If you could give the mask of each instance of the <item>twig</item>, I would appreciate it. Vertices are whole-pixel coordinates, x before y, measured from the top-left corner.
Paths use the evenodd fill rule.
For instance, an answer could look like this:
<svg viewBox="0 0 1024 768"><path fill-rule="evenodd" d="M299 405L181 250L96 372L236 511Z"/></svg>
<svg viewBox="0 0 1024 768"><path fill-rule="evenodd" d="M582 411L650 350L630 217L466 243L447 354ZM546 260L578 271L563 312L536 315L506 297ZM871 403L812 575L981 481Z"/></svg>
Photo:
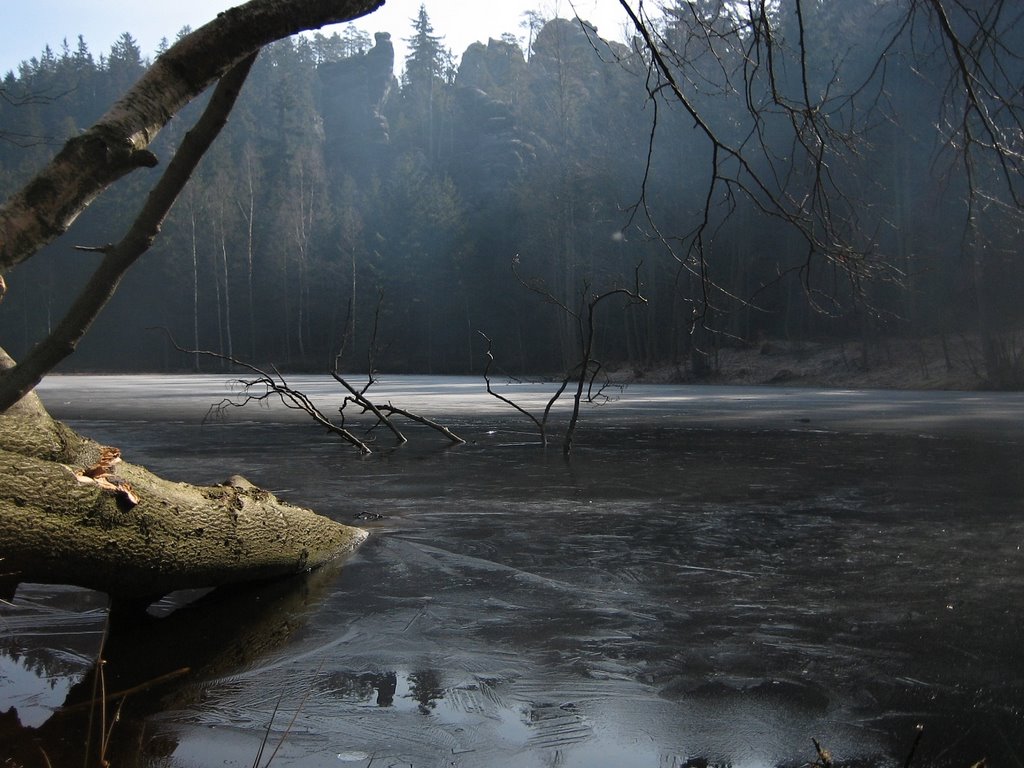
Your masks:
<svg viewBox="0 0 1024 768"><path fill-rule="evenodd" d="M312 686L308 686L284 732L263 767L267 768L273 761L281 747L292 730L299 715L303 710L308 699L313 690ZM254 768L258 768L261 757L277 712L283 697L283 692L282 697L278 700L254 764ZM321 659L314 677L318 677L323 667L324 659Z"/></svg>
<svg viewBox="0 0 1024 768"><path fill-rule="evenodd" d="M604 367L593 357L597 329L596 314L598 306L607 299L620 295L627 297L630 302L646 304L647 300L640 291L640 271L642 263L635 267L633 289L614 288L598 295L590 295L590 284L584 281L580 294L580 310L574 310L547 289L542 282L524 279L518 271L519 259L518 254L512 261L512 270L519 283L546 301L558 307L575 321L577 327L580 358L565 374L559 387L547 402L540 419L507 397L495 392L491 384L490 369L494 361L492 350L492 341L484 332L478 331L487 343L484 376L487 392L531 419L538 428L542 444L547 445L546 427L552 409L574 379L576 384L571 415L563 440L563 454L568 456L571 451L575 431L579 418L581 404L584 400L591 403L603 395L604 383L595 394L594 388L596 379Z"/></svg>
<svg viewBox="0 0 1024 768"><path fill-rule="evenodd" d="M92 744L92 737L96 706L98 702L102 708L105 716L105 702L99 697L105 694L105 686L103 668L104 663L103 655L110 625L109 613L108 613L100 640L100 646L97 652L96 663L96 674L93 679L92 693L90 702L88 702L89 710L85 747L83 751L83 768L88 768L89 756ZM105 728L105 721L101 721L101 727Z"/></svg>
<svg viewBox="0 0 1024 768"><path fill-rule="evenodd" d="M170 342L177 351L190 355L202 355L223 361L252 372L256 378L237 380L245 395L240 402L229 397L210 407L210 414L217 414L231 407L241 408L254 402L262 402L273 396L277 397L286 408L305 412L318 424L339 436L365 454L373 453L368 444L357 437L343 425L335 424L322 412L308 395L288 384L282 373L275 368L269 372L233 356L206 350L187 349L178 345L168 330L164 328ZM451 442L462 443L466 441L439 423L410 411L392 405L380 406L372 402L366 393L374 380L371 372L367 385L359 391L339 373L336 364L330 375L350 393L338 410L344 422L344 407L350 402L355 403L372 413L391 430L400 444L408 441L388 416L396 414L425 425L444 434ZM253 394L252 389L262 387L263 393Z"/></svg>
<svg viewBox="0 0 1024 768"><path fill-rule="evenodd" d="M818 757L819 763L816 764L823 768L832 768L833 763L831 755L829 751L823 748L816 738L812 738L812 741L815 747Z"/></svg>
<svg viewBox="0 0 1024 768"><path fill-rule="evenodd" d="M224 361L255 374L256 378L249 380L238 380L246 395L241 403L229 398L224 399L210 409L210 413L218 413L229 407L243 407L253 402L263 402L275 394L286 408L304 411L318 424L322 426L330 432L339 436L365 454L373 453L368 445L346 429L335 424L320 411L307 395L291 387L278 370L274 369L272 374L252 364L229 355L206 350L186 349L177 344L167 328L163 328L171 344L177 351L190 355L200 355ZM265 388L263 394L249 394L250 390L258 386Z"/></svg>
<svg viewBox="0 0 1024 768"><path fill-rule="evenodd" d="M910 768L913 759L924 732L924 727L922 723L915 726L916 733L915 738L911 746L910 750L904 763L904 768Z"/></svg>
<svg viewBox="0 0 1024 768"><path fill-rule="evenodd" d="M492 350L493 341L484 332L478 331L479 335L488 343L485 353L486 362L483 374L486 390L490 395L512 407L531 420L538 428L542 444L546 445L545 423L517 403L493 389L490 376L490 369L494 362ZM545 421L552 402L552 400L545 411ZM567 382L563 382L562 391L565 387Z"/></svg>
<svg viewBox="0 0 1024 768"><path fill-rule="evenodd" d="M278 711L284 696L283 690L277 700L270 719L265 730L258 750L252 765L254 768L258 768L270 736L271 731Z"/></svg>
<svg viewBox="0 0 1024 768"><path fill-rule="evenodd" d="M103 700L109 702L118 699L123 699L131 695L143 692L153 687L186 675L192 670L188 666L166 673L134 686L111 693L104 694ZM61 708L57 713L62 714L70 713L90 707L101 701L95 698L88 701Z"/></svg>
<svg viewBox="0 0 1024 768"><path fill-rule="evenodd" d="M353 402L374 414L378 419L379 423L383 423L392 433L400 444L407 442L407 439L388 417L371 401L364 395L368 387L359 392L343 377L338 372L337 367L331 371L331 376L350 393L352 397L346 397L342 405L339 409L339 413L344 417L344 409L348 403Z"/></svg>

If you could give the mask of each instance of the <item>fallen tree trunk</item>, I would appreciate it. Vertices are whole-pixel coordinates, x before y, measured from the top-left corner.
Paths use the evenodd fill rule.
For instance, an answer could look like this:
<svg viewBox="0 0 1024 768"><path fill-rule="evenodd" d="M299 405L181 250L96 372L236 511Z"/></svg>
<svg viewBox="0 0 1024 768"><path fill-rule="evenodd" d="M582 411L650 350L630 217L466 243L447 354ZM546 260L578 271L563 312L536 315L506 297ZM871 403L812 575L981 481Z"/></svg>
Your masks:
<svg viewBox="0 0 1024 768"><path fill-rule="evenodd" d="M315 568L351 551L367 537L364 532L283 502L239 477L218 486L200 487L163 480L145 469L125 462L95 472L108 482L100 483L86 475L113 453L51 418L34 392L0 415L0 582L9 591L20 582L71 584L107 592L115 603L145 605L171 591L277 578ZM0 369L12 362L0 349Z"/></svg>

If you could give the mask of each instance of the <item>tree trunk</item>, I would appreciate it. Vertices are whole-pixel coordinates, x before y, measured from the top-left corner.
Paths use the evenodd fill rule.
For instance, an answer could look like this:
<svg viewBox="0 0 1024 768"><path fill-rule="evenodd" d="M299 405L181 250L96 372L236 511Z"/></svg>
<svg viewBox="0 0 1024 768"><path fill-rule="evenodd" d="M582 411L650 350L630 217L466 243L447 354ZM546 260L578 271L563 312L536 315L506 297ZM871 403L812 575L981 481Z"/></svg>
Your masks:
<svg viewBox="0 0 1024 768"><path fill-rule="evenodd" d="M304 30L352 20L369 13L383 4L383 0L254 0L221 13L215 19L177 42L154 62L139 81L92 127L68 141L46 168L0 206L0 271L6 272L63 233L91 201L116 180L139 167L156 165L157 159L147 148L155 136L178 111L240 62L268 44Z"/></svg>
<svg viewBox="0 0 1024 768"><path fill-rule="evenodd" d="M90 249L105 253L102 261L54 331L38 344L19 365L0 371L0 411L4 411L33 388L49 370L74 351L80 339L117 288L127 269L150 247L170 209L206 151L223 127L261 46L295 32L333 22L351 20L381 5L381 0L251 0L245 5L220 13L214 21L182 39L160 56L125 96L88 130L71 138L53 160L19 192L0 205L0 273L32 256L43 246L64 232L88 204L111 184L137 167L157 165L157 158L147 149L154 136L176 113L215 79L220 79L202 115L183 140L125 237L118 243Z"/></svg>
<svg viewBox="0 0 1024 768"><path fill-rule="evenodd" d="M166 481L131 463L119 463L111 480L128 482L139 503L82 478L80 473L98 463L103 448L52 419L33 392L0 416L0 581L9 591L21 581L70 584L106 592L114 601L142 605L175 590L278 578L312 569L349 552L365 539L366 533L285 503L238 477L220 486L202 487ZM0 349L0 368L12 362Z"/></svg>

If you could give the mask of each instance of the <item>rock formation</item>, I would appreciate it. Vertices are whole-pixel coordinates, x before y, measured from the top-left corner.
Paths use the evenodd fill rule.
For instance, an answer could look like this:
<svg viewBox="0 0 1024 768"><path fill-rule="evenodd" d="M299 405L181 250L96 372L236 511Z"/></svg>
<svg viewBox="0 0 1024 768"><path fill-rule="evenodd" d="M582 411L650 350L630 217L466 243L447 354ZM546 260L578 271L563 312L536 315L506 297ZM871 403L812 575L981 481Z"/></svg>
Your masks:
<svg viewBox="0 0 1024 768"><path fill-rule="evenodd" d="M375 170L382 157L382 149L389 144L389 124L383 113L384 107L395 84L394 67L394 49L389 33L380 32L375 35L375 46L364 53L322 65L318 69L322 85L322 112L326 137L326 152L329 164L344 173L355 175Z"/></svg>

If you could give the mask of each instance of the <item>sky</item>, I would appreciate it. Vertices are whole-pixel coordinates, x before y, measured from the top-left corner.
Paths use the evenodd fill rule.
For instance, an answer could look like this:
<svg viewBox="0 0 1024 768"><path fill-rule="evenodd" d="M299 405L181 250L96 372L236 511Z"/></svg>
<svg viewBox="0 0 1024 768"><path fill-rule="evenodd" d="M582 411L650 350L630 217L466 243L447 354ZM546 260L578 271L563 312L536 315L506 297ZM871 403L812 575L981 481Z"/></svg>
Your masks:
<svg viewBox="0 0 1024 768"><path fill-rule="evenodd" d="M0 75L16 68L20 62L39 56L47 44L58 54L65 39L74 51L81 33L94 57L107 53L121 33L129 32L137 41L144 55L151 57L163 38L173 41L183 26L198 27L215 17L218 11L243 2L236 0L0 0ZM546 18L557 16L571 17L575 12L597 26L600 35L608 40L623 41L626 18L618 0L423 0L435 32L458 58L471 43L510 32L518 36L525 34L520 25L524 11L536 11ZM396 68L400 68L405 55L402 39L411 36L411 19L417 15L421 0L387 0L384 7L355 23L371 35L378 31L389 31L396 46ZM333 27L322 30L329 34Z"/></svg>

